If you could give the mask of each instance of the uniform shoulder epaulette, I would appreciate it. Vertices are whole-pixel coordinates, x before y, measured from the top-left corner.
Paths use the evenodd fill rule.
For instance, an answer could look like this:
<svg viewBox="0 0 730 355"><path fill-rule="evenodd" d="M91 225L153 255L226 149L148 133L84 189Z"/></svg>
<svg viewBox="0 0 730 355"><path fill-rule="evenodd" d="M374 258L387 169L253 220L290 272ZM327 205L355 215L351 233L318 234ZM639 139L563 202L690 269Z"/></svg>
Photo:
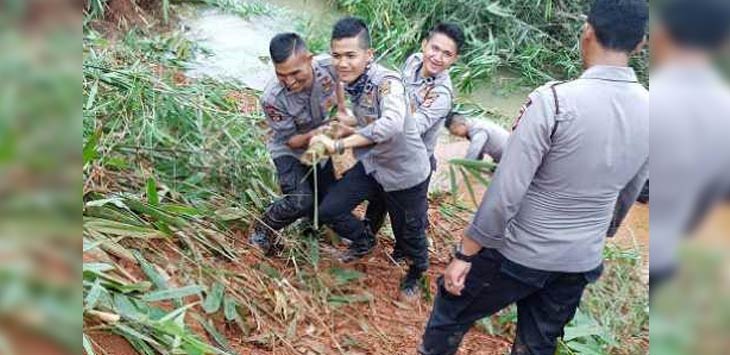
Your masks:
<svg viewBox="0 0 730 355"><path fill-rule="evenodd" d="M534 99L536 99L535 95L544 95L547 97L551 97L555 107L555 111L554 111L556 115L560 113L560 107L556 87L566 82L562 81L551 81L534 90L528 97L526 101L521 107L517 117L514 121L512 126L512 130L514 131L527 110L532 104Z"/></svg>

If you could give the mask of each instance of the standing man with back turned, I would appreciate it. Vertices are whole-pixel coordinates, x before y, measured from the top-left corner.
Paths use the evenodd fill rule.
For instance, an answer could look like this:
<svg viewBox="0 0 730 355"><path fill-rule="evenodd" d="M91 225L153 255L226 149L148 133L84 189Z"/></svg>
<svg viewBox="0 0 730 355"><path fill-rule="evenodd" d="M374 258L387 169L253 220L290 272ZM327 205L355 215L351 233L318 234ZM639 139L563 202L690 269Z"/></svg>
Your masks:
<svg viewBox="0 0 730 355"><path fill-rule="evenodd" d="M525 110L518 119L491 184L470 226L465 232L452 261L439 281L439 291L419 349L420 354L455 354L464 335L475 321L516 303L518 311L517 332L511 354L553 355L564 327L574 315L585 287L600 276L605 238L613 234L640 192L648 174L649 140L649 95L628 65L631 54L641 48L648 20L648 3L644 0L596 0L592 7L581 36L581 51L585 71L578 79L564 83L550 83L532 92Z"/></svg>

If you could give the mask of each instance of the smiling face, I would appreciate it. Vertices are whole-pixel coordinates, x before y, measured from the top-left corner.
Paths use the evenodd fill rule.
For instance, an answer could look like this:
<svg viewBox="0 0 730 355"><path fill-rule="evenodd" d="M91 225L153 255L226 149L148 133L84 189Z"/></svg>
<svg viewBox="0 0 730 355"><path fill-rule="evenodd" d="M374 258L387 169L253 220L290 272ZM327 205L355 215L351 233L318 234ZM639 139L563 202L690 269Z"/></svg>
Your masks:
<svg viewBox="0 0 730 355"><path fill-rule="evenodd" d="M314 78L312 66L312 54L307 51L293 53L286 61L274 65L277 78L290 92L297 93L311 88Z"/></svg>
<svg viewBox="0 0 730 355"><path fill-rule="evenodd" d="M423 62L423 66L424 76L435 76L448 69L458 58L458 53L457 44L449 37L441 33L434 33L431 37L426 39L422 42Z"/></svg>
<svg viewBox="0 0 730 355"><path fill-rule="evenodd" d="M331 54L336 71L340 80L348 84L354 82L364 73L367 66L373 58L373 51L369 48L363 48L361 41L358 37L339 38L331 41Z"/></svg>

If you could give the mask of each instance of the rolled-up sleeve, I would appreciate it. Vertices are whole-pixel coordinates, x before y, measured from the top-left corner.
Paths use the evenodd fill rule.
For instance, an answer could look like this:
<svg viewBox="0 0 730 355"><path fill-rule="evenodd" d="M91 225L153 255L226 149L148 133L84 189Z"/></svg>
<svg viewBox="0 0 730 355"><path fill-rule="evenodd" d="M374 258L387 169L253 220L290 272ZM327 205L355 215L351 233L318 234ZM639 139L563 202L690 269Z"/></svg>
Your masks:
<svg viewBox="0 0 730 355"><path fill-rule="evenodd" d="M452 101L450 91L442 86L435 86L427 96L424 101L416 110L414 117L419 134L422 134L430 129L435 125L440 124L441 120L445 118L451 110L452 106Z"/></svg>
<svg viewBox="0 0 730 355"><path fill-rule="evenodd" d="M478 160L482 158L482 153L485 146L489 138L487 132L480 131L470 137L470 142L465 158L467 159Z"/></svg>
<svg viewBox="0 0 730 355"><path fill-rule="evenodd" d="M503 245L505 232L510 221L518 212L522 201L541 163L551 144L550 133L555 120L554 113L554 108L549 100L537 90L531 94L532 103L526 110L520 122L507 143L507 147L488 190L485 194L475 216L466 232L468 236L484 247L498 248Z"/></svg>
<svg viewBox="0 0 730 355"><path fill-rule="evenodd" d="M403 84L398 80L388 78L380 86L387 85L387 90L381 91L380 100L380 108L381 116L371 123L357 131L357 133L376 143L384 142L397 134L403 132L405 123L406 109L405 90Z"/></svg>

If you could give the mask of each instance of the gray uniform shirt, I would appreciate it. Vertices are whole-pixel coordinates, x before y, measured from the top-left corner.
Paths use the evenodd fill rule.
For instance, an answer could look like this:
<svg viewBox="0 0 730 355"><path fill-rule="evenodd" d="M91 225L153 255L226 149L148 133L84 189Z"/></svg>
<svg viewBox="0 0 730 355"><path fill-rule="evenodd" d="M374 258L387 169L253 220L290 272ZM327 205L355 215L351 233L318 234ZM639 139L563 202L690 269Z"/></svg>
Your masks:
<svg viewBox="0 0 730 355"><path fill-rule="evenodd" d="M423 63L423 53L415 53L409 57L402 70L403 80L408 98L410 102L409 108L417 129L426 147L429 156L433 155L440 131L447 115L451 111L453 102L453 89L448 71L444 71L433 77L424 78L421 74L421 70Z"/></svg>
<svg viewBox="0 0 730 355"><path fill-rule="evenodd" d="M408 109L408 102L400 75L377 64L372 64L367 73L368 81L360 94L350 98L353 105L353 113L357 121L357 133L373 141L373 145L354 149L355 157L363 163L366 173L371 174L386 192L408 189L424 181L430 173L430 165L425 147L417 130L415 121L411 118Z"/></svg>
<svg viewBox="0 0 730 355"><path fill-rule="evenodd" d="M649 137L649 93L637 81L635 73L628 67L593 66L578 79L564 84L549 84L534 91L510 138L494 177L466 234L484 246L495 248L510 260L531 268L561 272L587 272L601 264L604 242L613 218L616 224L621 221L639 193L648 175Z"/></svg>
<svg viewBox="0 0 730 355"><path fill-rule="evenodd" d="M509 137L509 132L492 121L471 119L466 122L468 137L470 144L466 154L466 159L481 160L485 154L490 156L496 162L500 161Z"/></svg>
<svg viewBox="0 0 730 355"><path fill-rule="evenodd" d="M703 214L716 200L727 196L730 168L730 91L721 74L710 66L668 63L651 74L651 115L652 119L651 168L650 253L651 257L650 272L666 271L676 265L676 253L684 234L690 232Z"/></svg>
<svg viewBox="0 0 730 355"><path fill-rule="evenodd" d="M273 159L283 156L291 156L298 159L306 149L291 149L286 143L293 135L306 133L320 124L326 119L330 109L336 105L336 76L329 56L317 56L313 61L314 81L310 89L297 93L291 93L276 79L272 80L266 87L260 101L271 132L267 147Z"/></svg>

